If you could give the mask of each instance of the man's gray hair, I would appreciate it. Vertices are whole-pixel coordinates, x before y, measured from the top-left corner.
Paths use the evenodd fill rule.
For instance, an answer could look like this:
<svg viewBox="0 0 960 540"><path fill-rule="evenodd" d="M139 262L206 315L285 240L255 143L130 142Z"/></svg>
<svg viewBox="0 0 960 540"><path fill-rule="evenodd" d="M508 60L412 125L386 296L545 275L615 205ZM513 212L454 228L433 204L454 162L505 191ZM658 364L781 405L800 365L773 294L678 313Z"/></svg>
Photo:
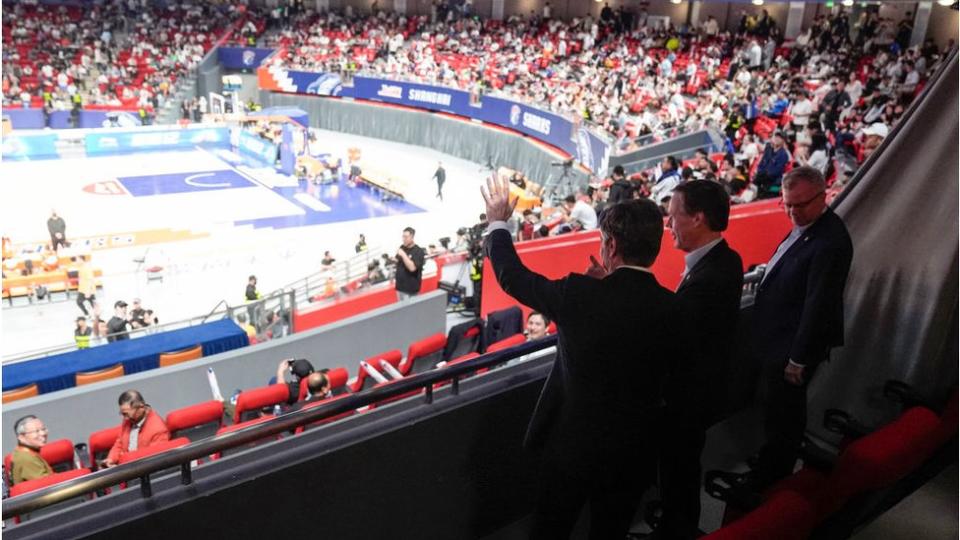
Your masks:
<svg viewBox="0 0 960 540"><path fill-rule="evenodd" d="M826 190L826 183L824 177L820 170L810 166L800 166L789 171L784 177L782 184L785 189L794 187L799 182L806 182L811 184L819 190Z"/></svg>
<svg viewBox="0 0 960 540"><path fill-rule="evenodd" d="M15 421L14 427L15 433L17 436L25 434L27 430L26 427L28 422L32 420L38 420L37 416L31 415L27 415Z"/></svg>

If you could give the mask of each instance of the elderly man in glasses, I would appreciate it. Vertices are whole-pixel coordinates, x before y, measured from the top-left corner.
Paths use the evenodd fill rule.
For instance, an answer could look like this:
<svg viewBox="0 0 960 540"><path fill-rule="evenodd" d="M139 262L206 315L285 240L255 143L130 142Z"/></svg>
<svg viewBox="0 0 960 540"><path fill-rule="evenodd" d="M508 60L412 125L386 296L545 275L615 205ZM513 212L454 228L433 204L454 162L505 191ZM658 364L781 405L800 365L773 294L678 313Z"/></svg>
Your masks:
<svg viewBox="0 0 960 540"><path fill-rule="evenodd" d="M48 431L43 422L35 416L29 415L20 419L15 423L14 428L18 444L12 453L11 468L11 480L13 484L44 477L53 473L51 466L41 457L40 450L47 442Z"/></svg>
<svg viewBox="0 0 960 540"><path fill-rule="evenodd" d="M127 390L121 394L118 400L120 415L123 417L120 434L101 466L110 467L117 465L124 454L156 444L170 439L170 433L161 416L157 413L146 403L142 395L137 390Z"/></svg>
<svg viewBox="0 0 960 540"><path fill-rule="evenodd" d="M749 486L757 491L792 473L806 427L807 387L819 364L828 357L831 348L842 345L844 339L843 294L853 255L853 245L845 224L827 205L824 178L819 170L805 166L791 170L783 180L782 205L794 227L778 247L768 264L755 298L753 328L755 349L762 364L762 396L764 407L765 444L761 449L757 466L749 475Z"/></svg>

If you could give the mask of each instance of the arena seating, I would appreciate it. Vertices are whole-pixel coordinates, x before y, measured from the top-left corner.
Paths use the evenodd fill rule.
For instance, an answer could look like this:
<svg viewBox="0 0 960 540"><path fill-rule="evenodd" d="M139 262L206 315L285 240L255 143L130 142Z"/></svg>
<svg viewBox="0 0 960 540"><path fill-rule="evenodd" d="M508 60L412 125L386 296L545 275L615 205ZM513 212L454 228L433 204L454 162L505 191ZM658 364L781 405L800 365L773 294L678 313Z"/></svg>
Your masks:
<svg viewBox="0 0 960 540"><path fill-rule="evenodd" d="M7 403L39 395L38 385L35 383L26 386L3 392L2 403Z"/></svg>
<svg viewBox="0 0 960 540"><path fill-rule="evenodd" d="M388 362L395 368L399 370L402 359L402 353L398 350L392 350L366 358L365 362L370 365L379 370L379 361L383 360ZM350 392L359 392L373 387L377 383L373 379L369 377L367 371L360 365L358 365L357 375L350 386Z"/></svg>
<svg viewBox="0 0 960 540"><path fill-rule="evenodd" d="M507 349L525 342L527 338L521 333L502 339L487 346L486 352L489 353Z"/></svg>
<svg viewBox="0 0 960 540"><path fill-rule="evenodd" d="M202 345L197 345L193 347L179 351L163 353L159 354L159 363L160 367L165 367L200 358L203 356L203 350Z"/></svg>
<svg viewBox="0 0 960 540"><path fill-rule="evenodd" d="M193 441L213 435L223 426L224 407L222 401L213 400L182 408L168 413L166 423L172 437L184 436Z"/></svg>
<svg viewBox="0 0 960 540"><path fill-rule="evenodd" d="M446 336L442 333L438 333L411 344L406 357L403 362L399 365L398 369L402 375L406 376L412 373L418 373L434 368L437 363L442 359L442 355L446 342Z"/></svg>
<svg viewBox="0 0 960 540"><path fill-rule="evenodd" d="M80 372L76 373L76 377L75 386L81 386L124 376L124 370L125 372L123 364L116 364L116 365L100 370L89 372Z"/></svg>
<svg viewBox="0 0 960 540"><path fill-rule="evenodd" d="M238 424L253 417L259 415L261 409L285 403L289 398L289 387L285 384L275 384L268 386L246 390L240 393L237 398L233 420L234 424Z"/></svg>
<svg viewBox="0 0 960 540"><path fill-rule="evenodd" d="M110 450L120 435L121 427L118 423L118 425L95 432L91 434L88 440L88 466L93 470L97 470L99 462L105 459Z"/></svg>
<svg viewBox="0 0 960 540"><path fill-rule="evenodd" d="M73 443L68 439L62 439L49 442L40 449L40 456L53 468L55 472L64 472L75 468L75 456ZM4 456L3 465L8 481L12 481L11 475L12 457L12 453Z"/></svg>

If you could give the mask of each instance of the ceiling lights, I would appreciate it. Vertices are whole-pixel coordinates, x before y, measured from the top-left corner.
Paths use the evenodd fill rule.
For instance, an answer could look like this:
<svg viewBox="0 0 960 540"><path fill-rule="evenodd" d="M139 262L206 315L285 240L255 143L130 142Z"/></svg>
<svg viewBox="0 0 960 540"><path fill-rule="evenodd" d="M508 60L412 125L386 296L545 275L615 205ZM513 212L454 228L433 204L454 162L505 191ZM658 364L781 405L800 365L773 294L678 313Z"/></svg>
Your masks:
<svg viewBox="0 0 960 540"><path fill-rule="evenodd" d="M752 0L752 4L758 6L760 6L764 4L764 0Z"/></svg>

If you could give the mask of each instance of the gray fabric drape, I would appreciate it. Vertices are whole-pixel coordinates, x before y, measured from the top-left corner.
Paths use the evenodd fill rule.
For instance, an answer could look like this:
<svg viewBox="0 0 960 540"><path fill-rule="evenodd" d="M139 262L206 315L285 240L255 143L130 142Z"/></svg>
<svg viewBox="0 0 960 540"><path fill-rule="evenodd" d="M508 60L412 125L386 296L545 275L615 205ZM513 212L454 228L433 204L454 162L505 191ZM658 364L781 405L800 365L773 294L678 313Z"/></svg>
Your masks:
<svg viewBox="0 0 960 540"><path fill-rule="evenodd" d="M426 147L480 164L490 163L496 167L504 166L522 171L531 179L544 186L550 178L558 178L562 170L550 164L562 158L533 143L526 137L424 111L414 111L359 102L302 95L290 95L261 91L261 103L265 106L298 106L309 113L311 126L319 128ZM580 187L586 184L586 175L576 168L571 169L573 187Z"/></svg>
<svg viewBox="0 0 960 540"><path fill-rule="evenodd" d="M958 65L956 52L913 108L867 164L864 174L844 193L834 208L843 218L852 236L855 252L845 294L845 347L834 351L831 361L821 367L810 388L810 430L828 439L822 427L823 409L838 408L848 411L869 426L889 421L898 409L882 397L883 382L892 378L910 383L924 395L938 399L946 396L957 385L958 241Z"/></svg>

